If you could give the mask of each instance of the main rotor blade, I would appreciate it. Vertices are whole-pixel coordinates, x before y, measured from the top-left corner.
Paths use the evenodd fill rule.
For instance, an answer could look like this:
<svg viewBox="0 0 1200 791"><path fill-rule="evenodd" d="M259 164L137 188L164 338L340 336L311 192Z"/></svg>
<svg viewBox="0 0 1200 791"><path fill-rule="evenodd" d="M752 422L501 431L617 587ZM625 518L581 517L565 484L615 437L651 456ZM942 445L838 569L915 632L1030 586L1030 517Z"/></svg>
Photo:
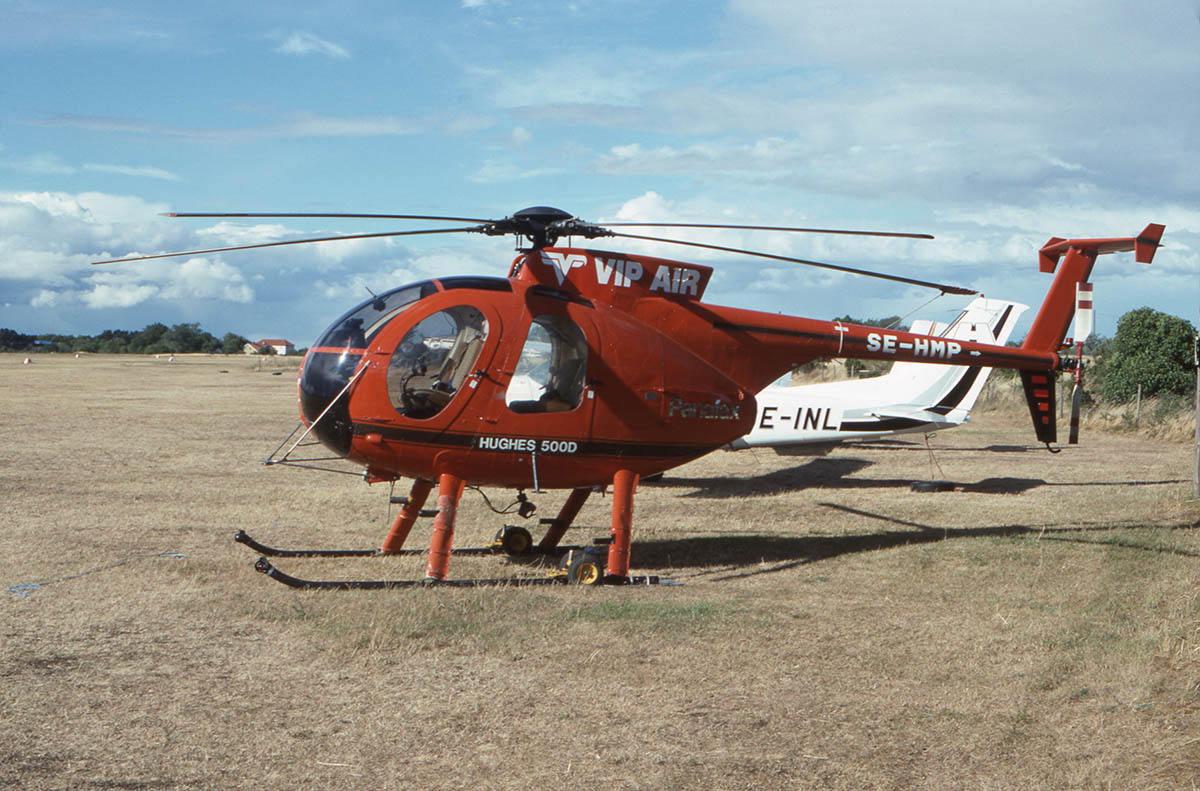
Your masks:
<svg viewBox="0 0 1200 791"><path fill-rule="evenodd" d="M400 219L482 223L493 222L489 219L423 215L393 214L353 213L215 213L193 212L167 212L160 216L179 218L331 218L354 219Z"/></svg>
<svg viewBox="0 0 1200 791"><path fill-rule="evenodd" d="M482 231L478 226L460 228L438 229L346 235L292 240L178 252L133 257L93 262L92 265L99 265L194 255L198 255L240 250L273 247L331 241L388 237L412 235L475 232Z"/></svg>
<svg viewBox="0 0 1200 791"><path fill-rule="evenodd" d="M703 243L622 233L613 231L613 236L681 245L727 252L807 265L930 288L936 289L944 293L968 295L979 293L975 290L910 278L810 260Z"/></svg>
<svg viewBox="0 0 1200 791"><path fill-rule="evenodd" d="M845 235L922 239L930 240L936 238L930 234L897 232L849 230L826 229L795 227L748 225L723 224L677 223L641 222L608 222L610 223L599 223L605 227L614 226L629 226L652 227L730 229L774 231Z"/></svg>

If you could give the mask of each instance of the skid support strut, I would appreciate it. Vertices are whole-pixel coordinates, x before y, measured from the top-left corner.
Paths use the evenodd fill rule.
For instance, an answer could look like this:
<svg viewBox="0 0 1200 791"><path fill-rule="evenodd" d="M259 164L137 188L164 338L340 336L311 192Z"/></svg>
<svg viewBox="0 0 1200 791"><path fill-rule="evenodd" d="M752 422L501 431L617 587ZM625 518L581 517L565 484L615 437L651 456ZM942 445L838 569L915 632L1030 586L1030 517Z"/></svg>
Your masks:
<svg viewBox="0 0 1200 791"><path fill-rule="evenodd" d="M381 552L385 554L399 552L402 548L433 486L432 481L418 478L414 480L407 502L402 507L382 545Z"/></svg>
<svg viewBox="0 0 1200 791"><path fill-rule="evenodd" d="M431 537L426 573L427 580L441 581L446 578L452 548L453 536L457 513L457 507L465 486L465 480L450 473L443 473L439 478L438 510Z"/></svg>
<svg viewBox="0 0 1200 791"><path fill-rule="evenodd" d="M618 470L614 476L613 486L611 533L611 542L609 546L606 571L606 581L620 583L628 581L629 577L633 500L639 476L630 470Z"/></svg>
<svg viewBox="0 0 1200 791"><path fill-rule="evenodd" d="M562 506L558 515L553 521L538 546L539 551L548 552L555 549L576 517L593 489L589 487L574 489Z"/></svg>

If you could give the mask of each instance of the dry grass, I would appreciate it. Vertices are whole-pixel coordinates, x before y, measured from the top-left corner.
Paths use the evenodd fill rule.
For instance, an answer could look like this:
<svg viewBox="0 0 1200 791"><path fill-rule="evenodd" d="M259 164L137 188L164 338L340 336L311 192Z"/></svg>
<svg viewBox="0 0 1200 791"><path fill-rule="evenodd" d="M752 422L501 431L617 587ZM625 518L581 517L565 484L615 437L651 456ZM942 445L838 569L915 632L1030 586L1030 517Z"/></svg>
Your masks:
<svg viewBox="0 0 1200 791"><path fill-rule="evenodd" d="M645 589L505 588L328 593L292 591L252 571L253 555L230 539L239 527L272 544L375 546L387 529L387 489L346 478L258 465L295 421L294 372L257 371L254 360L42 357L28 367L15 355L0 355L0 396L5 406L0 472L6 542L0 556L1 789L317 788L525 788L576 783L624 788L931 789L1194 788L1200 774L1200 504L1190 498L1191 446L1093 432L1056 457L1033 445L1023 416L995 413L931 439L840 449L821 459L718 452L641 488L635 508L634 569L671 575L686 585ZM418 577L421 559L283 560L278 565L304 577ZM457 531L459 545L483 543L500 523L469 493ZM605 531L608 500L597 497L585 507L574 542ZM511 575L503 559L453 559L452 576ZM959 491L916 494L908 482L932 476L957 481ZM552 515L563 494L536 495L542 515Z"/></svg>
<svg viewBox="0 0 1200 791"><path fill-rule="evenodd" d="M1081 435L1094 431L1137 435L1145 438L1176 443L1194 442L1196 428L1196 413L1193 400L1189 397L1154 397L1143 399L1139 409L1135 402L1125 403L1096 402L1084 404L1081 409ZM999 374L990 377L976 405L976 413L1000 412L1024 415L1028 413L1020 381L1016 376ZM1061 375L1059 391L1060 421L1060 434L1064 435L1070 407L1071 383L1067 375Z"/></svg>

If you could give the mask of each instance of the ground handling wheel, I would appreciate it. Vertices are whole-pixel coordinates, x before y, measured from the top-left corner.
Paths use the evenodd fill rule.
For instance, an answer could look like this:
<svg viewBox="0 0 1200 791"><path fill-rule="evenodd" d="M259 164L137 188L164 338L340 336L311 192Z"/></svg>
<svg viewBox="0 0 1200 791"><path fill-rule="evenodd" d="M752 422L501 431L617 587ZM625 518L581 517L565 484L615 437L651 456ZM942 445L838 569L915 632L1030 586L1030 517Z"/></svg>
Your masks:
<svg viewBox="0 0 1200 791"><path fill-rule="evenodd" d="M532 534L523 526L505 525L497 533L493 542L492 547L511 556L517 556L529 554L533 546Z"/></svg>
<svg viewBox="0 0 1200 791"><path fill-rule="evenodd" d="M563 559L559 568L566 568L567 584L594 585L604 582L605 573L606 553L592 548L571 550Z"/></svg>

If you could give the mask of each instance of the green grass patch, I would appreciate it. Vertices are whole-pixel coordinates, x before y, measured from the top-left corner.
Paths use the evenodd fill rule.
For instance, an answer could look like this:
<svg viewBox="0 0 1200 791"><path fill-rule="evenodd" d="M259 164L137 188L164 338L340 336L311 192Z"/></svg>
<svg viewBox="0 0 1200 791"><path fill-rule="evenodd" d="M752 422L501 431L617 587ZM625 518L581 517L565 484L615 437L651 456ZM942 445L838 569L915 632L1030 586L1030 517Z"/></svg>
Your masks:
<svg viewBox="0 0 1200 791"><path fill-rule="evenodd" d="M702 603L680 604L646 601L606 601L575 607L564 614L567 621L590 623L622 624L633 630L658 631L696 629L722 620L731 613L731 608L714 604Z"/></svg>

